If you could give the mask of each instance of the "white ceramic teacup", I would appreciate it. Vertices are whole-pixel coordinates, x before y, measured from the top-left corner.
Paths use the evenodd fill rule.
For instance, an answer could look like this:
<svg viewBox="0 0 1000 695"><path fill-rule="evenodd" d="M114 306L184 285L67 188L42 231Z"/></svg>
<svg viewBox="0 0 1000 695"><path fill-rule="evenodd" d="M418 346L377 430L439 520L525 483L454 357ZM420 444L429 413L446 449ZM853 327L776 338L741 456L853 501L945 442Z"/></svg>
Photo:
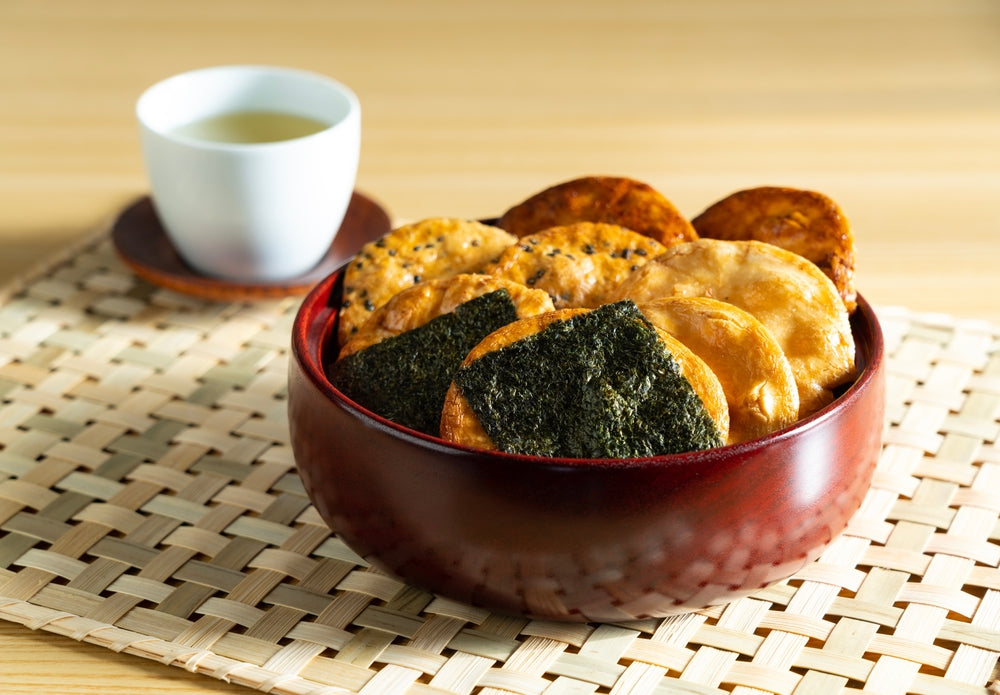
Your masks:
<svg viewBox="0 0 1000 695"><path fill-rule="evenodd" d="M180 74L153 85L137 101L136 112L140 127L142 149L156 212L181 257L196 271L212 276L244 282L280 281L307 272L324 257L342 222L353 191L360 152L361 120L359 100L349 88L325 76L295 69L261 66L220 66ZM270 142L225 142L206 132L186 133L193 125L220 115L246 112L284 114L319 121L318 132Z"/></svg>

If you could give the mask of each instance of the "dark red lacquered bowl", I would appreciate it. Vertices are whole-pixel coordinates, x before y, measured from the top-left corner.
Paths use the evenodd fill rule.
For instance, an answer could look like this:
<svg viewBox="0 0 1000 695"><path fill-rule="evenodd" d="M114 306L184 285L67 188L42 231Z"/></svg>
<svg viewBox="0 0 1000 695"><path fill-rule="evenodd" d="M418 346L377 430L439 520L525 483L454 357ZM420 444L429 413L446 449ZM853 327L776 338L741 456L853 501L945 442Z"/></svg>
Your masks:
<svg viewBox="0 0 1000 695"><path fill-rule="evenodd" d="M863 298L852 320L859 368L859 378L830 406L789 428L757 440L690 454L626 460L550 459L467 449L400 427L360 407L331 386L324 373L324 363L336 352L335 323L340 294L340 272L321 281L305 299L294 322L289 377L289 415L293 452L307 491L320 514L348 545L374 565L429 591L499 612L562 620L613 621L662 616L725 603L787 578L818 556L845 527L867 492L880 449L885 397L882 333L872 309Z"/></svg>

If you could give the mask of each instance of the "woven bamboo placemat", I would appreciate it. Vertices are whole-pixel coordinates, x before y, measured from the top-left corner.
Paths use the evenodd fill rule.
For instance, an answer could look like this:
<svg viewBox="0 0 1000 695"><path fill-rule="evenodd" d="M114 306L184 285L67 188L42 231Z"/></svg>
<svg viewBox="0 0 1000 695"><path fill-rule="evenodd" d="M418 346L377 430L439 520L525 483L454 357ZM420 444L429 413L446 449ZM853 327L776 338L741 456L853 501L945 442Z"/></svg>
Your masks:
<svg viewBox="0 0 1000 695"><path fill-rule="evenodd" d="M370 568L328 531L309 503L294 469L285 420L286 345L298 300L226 304L201 301L156 288L136 278L117 259L104 233L9 288L0 305L0 618L268 692L286 695L326 695L343 692L422 695L464 693L546 695L692 693L872 693L981 694L994 687L1000 644L1000 327L882 308L889 359L889 402L884 450L872 490L848 530L822 557L789 581L723 608L666 619L614 625L560 624L499 616L416 590Z"/></svg>

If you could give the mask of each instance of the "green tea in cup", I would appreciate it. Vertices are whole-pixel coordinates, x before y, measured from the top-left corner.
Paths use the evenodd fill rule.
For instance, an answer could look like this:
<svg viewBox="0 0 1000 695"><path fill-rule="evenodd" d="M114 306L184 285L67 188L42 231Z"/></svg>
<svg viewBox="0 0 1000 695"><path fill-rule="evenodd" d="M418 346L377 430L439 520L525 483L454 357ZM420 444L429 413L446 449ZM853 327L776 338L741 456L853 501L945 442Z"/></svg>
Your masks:
<svg viewBox="0 0 1000 695"><path fill-rule="evenodd" d="M271 282L296 277L310 270L324 257L340 227L352 196L360 150L362 108L350 88L326 76L290 68L236 65L205 68L169 77L146 90L136 104L142 148L156 213L179 256L198 274L243 282Z"/></svg>
<svg viewBox="0 0 1000 695"><path fill-rule="evenodd" d="M289 113L256 110L224 113L195 120L174 129L173 134L195 139L236 144L268 143L294 139L314 134L328 128L329 124L313 118Z"/></svg>

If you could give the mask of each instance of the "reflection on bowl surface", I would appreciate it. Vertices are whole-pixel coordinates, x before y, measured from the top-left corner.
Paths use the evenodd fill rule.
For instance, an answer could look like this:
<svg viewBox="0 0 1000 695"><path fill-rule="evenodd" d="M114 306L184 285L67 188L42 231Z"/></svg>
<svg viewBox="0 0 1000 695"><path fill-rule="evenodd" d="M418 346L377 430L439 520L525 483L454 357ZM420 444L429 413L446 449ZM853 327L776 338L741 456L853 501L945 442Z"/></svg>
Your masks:
<svg viewBox="0 0 1000 695"><path fill-rule="evenodd" d="M330 386L323 364L336 351L334 326L341 274L335 273L316 286L303 303L294 323L289 371L289 417L294 455L308 494L322 517L353 549L375 565L419 587L498 612L561 620L616 621L668 615L725 603L787 578L819 555L845 527L868 490L881 445L885 383L882 333L871 307L862 297L853 319L859 378L833 404L789 428L750 442L686 454L623 461L538 458L472 450L407 430L363 409Z"/></svg>

